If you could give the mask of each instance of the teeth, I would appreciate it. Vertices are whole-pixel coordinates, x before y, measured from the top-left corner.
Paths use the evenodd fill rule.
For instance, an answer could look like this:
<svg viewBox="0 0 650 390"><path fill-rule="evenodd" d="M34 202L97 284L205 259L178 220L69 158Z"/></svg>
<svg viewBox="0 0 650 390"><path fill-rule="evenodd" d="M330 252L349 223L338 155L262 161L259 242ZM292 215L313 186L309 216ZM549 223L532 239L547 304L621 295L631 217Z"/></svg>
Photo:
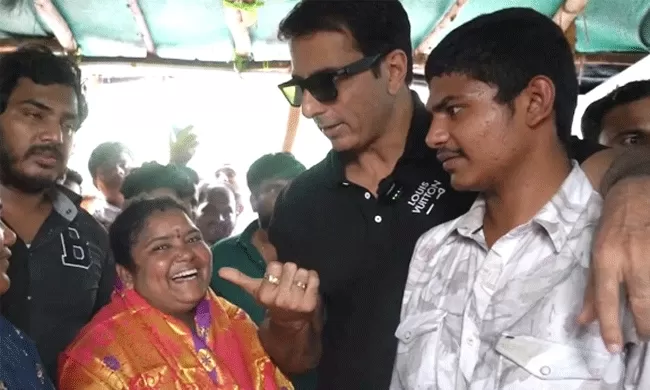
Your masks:
<svg viewBox="0 0 650 390"><path fill-rule="evenodd" d="M178 273L172 276L172 279L176 279L185 277L189 277L194 276L198 274L198 270L196 269L190 269Z"/></svg>

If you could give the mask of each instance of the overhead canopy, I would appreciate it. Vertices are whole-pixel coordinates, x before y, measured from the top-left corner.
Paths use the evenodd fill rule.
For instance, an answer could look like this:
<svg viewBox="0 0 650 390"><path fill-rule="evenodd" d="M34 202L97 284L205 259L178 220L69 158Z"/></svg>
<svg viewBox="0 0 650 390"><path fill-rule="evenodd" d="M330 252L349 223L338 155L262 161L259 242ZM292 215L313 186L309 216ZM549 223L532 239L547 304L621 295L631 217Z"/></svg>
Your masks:
<svg viewBox="0 0 650 390"><path fill-rule="evenodd" d="M0 10L0 43L4 42L6 48L17 41L27 38L45 39L55 37L66 51L79 51L85 61L108 61L111 57L146 58L151 61L158 61L162 59L197 60L216 62L229 62L233 60L233 40L239 42L229 20L241 20L224 2L241 0L43 0L0 0L14 7L11 11ZM647 53L650 49L650 0L590 0L577 18L572 11L576 4L585 4L584 0L402 0L411 20L414 48L434 32L427 42L435 44L456 26L481 14L512 6L532 7L552 17L563 9L575 23L576 52L592 56L579 57L598 66L608 63L616 69L594 68L596 78L606 78L639 58L633 55L608 57L602 53ZM277 24L299 0L265 0L263 5L256 10L256 15L243 18L243 23L254 23L251 29L244 29L249 35L255 62L288 61L289 55L286 44L276 39Z"/></svg>

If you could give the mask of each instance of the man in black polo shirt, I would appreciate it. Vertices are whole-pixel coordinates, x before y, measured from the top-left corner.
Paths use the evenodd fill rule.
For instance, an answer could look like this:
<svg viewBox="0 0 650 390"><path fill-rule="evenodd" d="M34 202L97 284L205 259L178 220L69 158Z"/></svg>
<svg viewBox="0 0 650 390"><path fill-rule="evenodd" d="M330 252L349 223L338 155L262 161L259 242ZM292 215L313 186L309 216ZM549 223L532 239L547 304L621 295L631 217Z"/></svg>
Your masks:
<svg viewBox="0 0 650 390"><path fill-rule="evenodd" d="M432 227L459 216L468 210L476 194L454 192L434 150L426 148L425 140L432 117L408 86L412 77L412 54L408 16L399 1L340 1L302 0L280 24L280 35L290 41L294 77L280 86L291 105L301 106L304 115L315 120L334 148L324 160L297 178L278 199L269 233L282 264L269 263L265 278L253 280L231 269L222 269L220 275L246 289L268 308L267 317L260 327L260 336L266 349L280 367L287 372L299 372L319 364L319 389L379 390L388 388L397 344L394 336L411 255L418 237ZM574 140L571 147L574 158L581 162L601 148Z"/></svg>
<svg viewBox="0 0 650 390"><path fill-rule="evenodd" d="M79 69L66 58L56 56L46 48L22 48L0 58L0 183L0 191L3 202L3 219L16 233L18 238L12 248L12 263L8 271L12 284L8 292L0 298L1 313L34 340L50 377L56 378L57 356L101 307L109 301L115 278L115 266L108 249L108 238L106 232L93 217L80 208L81 197L55 182L65 171L74 134L88 114L81 86Z"/></svg>

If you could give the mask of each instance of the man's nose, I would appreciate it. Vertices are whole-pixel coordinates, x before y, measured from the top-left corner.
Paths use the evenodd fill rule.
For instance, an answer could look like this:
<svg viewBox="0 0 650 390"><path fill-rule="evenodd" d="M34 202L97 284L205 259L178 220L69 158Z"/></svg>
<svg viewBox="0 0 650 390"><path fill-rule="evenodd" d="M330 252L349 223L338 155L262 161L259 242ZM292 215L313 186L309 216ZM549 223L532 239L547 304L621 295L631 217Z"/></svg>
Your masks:
<svg viewBox="0 0 650 390"><path fill-rule="evenodd" d="M439 120L433 119L429 128L425 141L428 146L433 149L437 149L443 146L448 142L449 138L449 132L445 123Z"/></svg>
<svg viewBox="0 0 650 390"><path fill-rule="evenodd" d="M311 119L320 115L324 113L326 109L325 105L319 101L306 89L303 93L302 108L302 112L305 117Z"/></svg>
<svg viewBox="0 0 650 390"><path fill-rule="evenodd" d="M55 144L59 144L63 142L63 134L64 130L62 125L58 121L50 120L41 124L40 130L38 134L39 141L47 144L51 143Z"/></svg>
<svg viewBox="0 0 650 390"><path fill-rule="evenodd" d="M10 246L14 245L17 239L17 236L15 232L9 228L5 226L5 227L1 229L2 242L3 246Z"/></svg>

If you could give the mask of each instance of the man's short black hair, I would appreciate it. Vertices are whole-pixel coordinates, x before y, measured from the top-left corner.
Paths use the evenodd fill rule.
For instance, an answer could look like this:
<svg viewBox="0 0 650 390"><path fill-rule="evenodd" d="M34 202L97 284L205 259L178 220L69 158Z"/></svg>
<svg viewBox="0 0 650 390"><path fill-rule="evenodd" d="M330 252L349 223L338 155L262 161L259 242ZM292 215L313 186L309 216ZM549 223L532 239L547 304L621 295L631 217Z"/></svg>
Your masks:
<svg viewBox="0 0 650 390"><path fill-rule="evenodd" d="M408 15L400 1L396 0L368 1L352 0L301 0L280 23L278 37L282 40L289 40L295 38L307 36L317 32L349 32L356 42L359 50L366 56L381 54L398 49L404 51L408 60L408 66L406 82L410 83L413 78L413 61L411 37L411 27Z"/></svg>
<svg viewBox="0 0 650 390"><path fill-rule="evenodd" d="M248 187L251 193L256 194L259 190L261 185L265 180L280 179L286 179L293 180L307 169L302 163L298 161L292 153L281 152L279 153L267 154L261 157L251 164L246 177Z"/></svg>
<svg viewBox="0 0 650 390"><path fill-rule="evenodd" d="M106 164L114 164L120 159L123 153L127 153L131 157L131 153L127 146L119 142L104 142L96 147L91 153L88 162L88 169L94 182L96 178L100 167Z"/></svg>
<svg viewBox="0 0 650 390"><path fill-rule="evenodd" d="M83 182L83 179L81 175L76 171L72 169L68 168L66 171L65 180L66 182L70 182L75 183L81 186Z"/></svg>
<svg viewBox="0 0 650 390"><path fill-rule="evenodd" d="M162 165L155 162L144 163L141 167L132 170L126 177L120 190L125 199L130 199L139 195L145 193L162 188L167 188L173 190L179 198L194 197L196 192L194 184L192 180L184 170L174 165Z"/></svg>
<svg viewBox="0 0 650 390"><path fill-rule="evenodd" d="M578 84L575 65L572 50L561 29L548 17L529 8L508 8L493 13L480 16L460 26L448 34L433 50L429 56L425 68L425 77L428 83L435 77L454 73L464 75L498 88L497 101L501 103L511 103L527 86L534 77L542 75L548 77L555 85L555 98L554 107L558 138L567 144L570 138L573 116L577 104Z"/></svg>
<svg viewBox="0 0 650 390"><path fill-rule="evenodd" d="M5 111L9 98L16 87L20 78L27 78L39 85L64 85L72 88L77 96L78 114L78 125L80 126L89 114L81 80L81 72L78 66L69 58L55 55L49 48L39 45L26 45L13 52L0 56L0 113Z"/></svg>
<svg viewBox="0 0 650 390"><path fill-rule="evenodd" d="M640 80L631 82L623 86L617 88L602 98L590 104L585 111L581 120L581 127L583 138L598 142L602 131L602 121L606 114L616 107L640 100L650 97L650 80Z"/></svg>

